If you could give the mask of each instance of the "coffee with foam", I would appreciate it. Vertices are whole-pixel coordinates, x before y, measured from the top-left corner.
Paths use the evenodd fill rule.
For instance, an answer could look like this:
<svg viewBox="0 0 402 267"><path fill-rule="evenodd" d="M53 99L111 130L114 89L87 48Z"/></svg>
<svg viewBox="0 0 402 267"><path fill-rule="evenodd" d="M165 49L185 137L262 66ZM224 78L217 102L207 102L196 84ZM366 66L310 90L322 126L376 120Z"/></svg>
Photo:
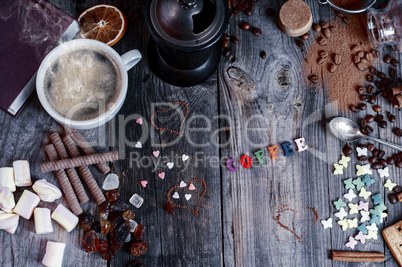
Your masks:
<svg viewBox="0 0 402 267"><path fill-rule="evenodd" d="M122 86L122 77L117 65L112 58L100 49L89 47L77 47L68 50L56 59L46 71L44 82L44 92L49 103L56 112L63 116L72 120L87 120L95 118L104 113L116 102Z"/></svg>

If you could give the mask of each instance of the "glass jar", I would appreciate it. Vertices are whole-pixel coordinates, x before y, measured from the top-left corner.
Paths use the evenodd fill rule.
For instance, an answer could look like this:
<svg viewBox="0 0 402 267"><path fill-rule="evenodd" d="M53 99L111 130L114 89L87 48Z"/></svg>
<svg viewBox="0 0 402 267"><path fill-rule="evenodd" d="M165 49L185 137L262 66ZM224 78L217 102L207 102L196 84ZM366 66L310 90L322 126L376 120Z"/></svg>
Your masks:
<svg viewBox="0 0 402 267"><path fill-rule="evenodd" d="M402 0L391 0L386 8L382 10L369 9L367 13L368 27L368 35L371 42L376 48L381 46L385 44L388 45L392 45L396 51L402 52Z"/></svg>

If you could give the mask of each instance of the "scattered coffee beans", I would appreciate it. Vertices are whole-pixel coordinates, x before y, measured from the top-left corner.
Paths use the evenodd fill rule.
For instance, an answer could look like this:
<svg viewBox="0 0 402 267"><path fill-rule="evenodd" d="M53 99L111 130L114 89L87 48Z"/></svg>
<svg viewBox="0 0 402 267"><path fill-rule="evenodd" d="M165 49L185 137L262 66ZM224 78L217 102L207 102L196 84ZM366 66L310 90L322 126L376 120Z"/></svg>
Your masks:
<svg viewBox="0 0 402 267"><path fill-rule="evenodd" d="M392 59L392 57L388 54L386 55L385 55L383 60L384 60L385 63L390 63Z"/></svg>
<svg viewBox="0 0 402 267"><path fill-rule="evenodd" d="M368 106L364 103L359 103L357 107L359 110L365 110L367 107Z"/></svg>
<svg viewBox="0 0 402 267"><path fill-rule="evenodd" d="M330 38L330 34L331 36L329 28L325 28L322 30L322 34L327 38Z"/></svg>
<svg viewBox="0 0 402 267"><path fill-rule="evenodd" d="M328 52L324 51L320 51L319 54L320 57L325 59L326 58L328 57Z"/></svg>
<svg viewBox="0 0 402 267"><path fill-rule="evenodd" d="M253 34L257 36L261 35L262 34L262 30L258 28L253 28L252 31Z"/></svg>
<svg viewBox="0 0 402 267"><path fill-rule="evenodd" d="M313 26L313 30L316 32L320 32L321 30L321 26L317 24L314 24Z"/></svg>
<svg viewBox="0 0 402 267"><path fill-rule="evenodd" d="M395 193L392 193L388 194L388 199L391 204L395 204L397 201L397 197Z"/></svg>
<svg viewBox="0 0 402 267"><path fill-rule="evenodd" d="M231 50L229 48L225 48L222 53L223 53L224 58L225 57L227 57L231 54Z"/></svg>
<svg viewBox="0 0 402 267"><path fill-rule="evenodd" d="M240 24L240 28L245 31L249 30L251 26L249 23L245 22L244 22Z"/></svg>
<svg viewBox="0 0 402 267"><path fill-rule="evenodd" d="M371 52L374 57L374 58L378 58L380 56L380 52L377 50L372 50Z"/></svg>
<svg viewBox="0 0 402 267"><path fill-rule="evenodd" d="M267 52L263 51L260 53L260 57L263 59L267 58L266 57L266 53Z"/></svg>
<svg viewBox="0 0 402 267"><path fill-rule="evenodd" d="M327 39L323 37L321 37L318 39L318 43L322 46L325 46L327 43Z"/></svg>
<svg viewBox="0 0 402 267"><path fill-rule="evenodd" d="M310 77L310 81L313 83L317 83L319 80L318 76L317 75L313 75Z"/></svg>
<svg viewBox="0 0 402 267"><path fill-rule="evenodd" d="M320 24L321 28L324 29L329 27L330 26L328 22L324 21L323 20Z"/></svg>
<svg viewBox="0 0 402 267"><path fill-rule="evenodd" d="M306 33L302 35L301 38L302 40L306 40L309 39L309 35L310 34Z"/></svg>
<svg viewBox="0 0 402 267"><path fill-rule="evenodd" d="M381 112L381 106L377 105L374 105L372 108L374 112Z"/></svg>
<svg viewBox="0 0 402 267"><path fill-rule="evenodd" d="M328 68L329 72L333 73L337 70L337 66L334 64L330 64L329 66L329 70Z"/></svg>
<svg viewBox="0 0 402 267"><path fill-rule="evenodd" d="M340 65L341 63L341 56L337 54L336 53L333 60L336 65Z"/></svg>
<svg viewBox="0 0 402 267"><path fill-rule="evenodd" d="M250 16L252 15L252 9L250 8L248 8L244 11L245 15Z"/></svg>
<svg viewBox="0 0 402 267"><path fill-rule="evenodd" d="M370 123L374 121L374 116L372 115L367 115L365 119L368 123Z"/></svg>

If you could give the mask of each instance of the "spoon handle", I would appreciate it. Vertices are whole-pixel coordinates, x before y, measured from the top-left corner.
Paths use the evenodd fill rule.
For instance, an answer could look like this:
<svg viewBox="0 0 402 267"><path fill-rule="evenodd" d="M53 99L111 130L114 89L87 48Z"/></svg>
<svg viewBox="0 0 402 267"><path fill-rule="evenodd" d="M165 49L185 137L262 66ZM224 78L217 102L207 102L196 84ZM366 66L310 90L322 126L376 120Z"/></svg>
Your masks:
<svg viewBox="0 0 402 267"><path fill-rule="evenodd" d="M382 140L374 137L368 136L363 136L363 138L375 141L376 142L377 142L390 147L397 150L402 152L402 146L396 145L392 143L385 141Z"/></svg>

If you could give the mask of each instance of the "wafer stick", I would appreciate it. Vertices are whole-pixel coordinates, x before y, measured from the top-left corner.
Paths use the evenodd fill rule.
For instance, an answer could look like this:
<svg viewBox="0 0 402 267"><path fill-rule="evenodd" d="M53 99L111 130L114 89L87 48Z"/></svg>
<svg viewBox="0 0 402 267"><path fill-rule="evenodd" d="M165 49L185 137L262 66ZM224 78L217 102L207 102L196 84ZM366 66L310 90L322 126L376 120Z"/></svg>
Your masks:
<svg viewBox="0 0 402 267"><path fill-rule="evenodd" d="M77 167L77 168L88 187L91 193L98 205L104 202L106 199L98 185L95 179L87 166L83 166L81 167ZM70 135L66 135L62 140L69 153L71 157L75 158L80 156L80 153L73 140Z"/></svg>
<svg viewBox="0 0 402 267"><path fill-rule="evenodd" d="M370 252L363 252L343 251L331 251L331 260L341 261L356 262L383 262L385 261L385 257L384 253Z"/></svg>
<svg viewBox="0 0 402 267"><path fill-rule="evenodd" d="M74 214L78 216L79 215L83 213L83 211L80 205L72 187L68 178L64 170L56 170L56 175L62 188L62 190L67 200L69 206ZM50 144L45 147L46 154L48 155L50 161L54 161L58 160L58 155L56 150L53 144Z"/></svg>
<svg viewBox="0 0 402 267"><path fill-rule="evenodd" d="M67 134L65 135L71 135L71 137L76 144L84 151L84 154L89 155L95 154L97 153L94 149L80 133L74 129L71 128L67 126L63 126ZM96 167L104 174L110 172L110 168L108 164L107 164L103 162L101 163L96 164Z"/></svg>
<svg viewBox="0 0 402 267"><path fill-rule="evenodd" d="M41 170L42 172L46 172L64 169L69 168L75 168L81 166L85 166L94 164L102 162L106 162L111 161L118 160L118 151L110 151L112 152L107 152L103 153L84 156L73 158L59 160L52 162L46 162L41 164Z"/></svg>
<svg viewBox="0 0 402 267"><path fill-rule="evenodd" d="M87 195L79 177L77 171L73 168L68 168L70 169L65 169L65 171L70 180L72 185L79 200L81 204L85 203L89 201L88 195ZM55 132L50 135L50 139L54 146L57 152L60 159L65 159L69 158L68 152L67 151L60 137L59 133Z"/></svg>

